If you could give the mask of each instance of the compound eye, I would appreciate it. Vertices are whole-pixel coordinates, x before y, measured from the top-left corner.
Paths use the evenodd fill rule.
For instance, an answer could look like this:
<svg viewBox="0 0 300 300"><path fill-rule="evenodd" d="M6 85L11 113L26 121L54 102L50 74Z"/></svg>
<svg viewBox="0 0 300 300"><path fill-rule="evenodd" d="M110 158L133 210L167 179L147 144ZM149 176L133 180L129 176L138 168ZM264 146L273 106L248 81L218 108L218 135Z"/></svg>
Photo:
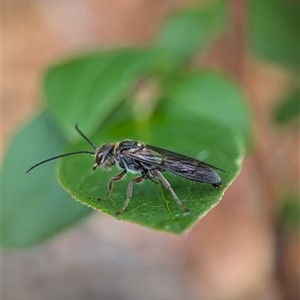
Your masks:
<svg viewBox="0 0 300 300"><path fill-rule="evenodd" d="M96 161L97 165L100 165L102 161L103 157L103 153L98 153L96 156Z"/></svg>
<svg viewBox="0 0 300 300"><path fill-rule="evenodd" d="M103 157L103 153L101 152L97 154L96 155L95 159L95 163L94 167L96 167L100 165L101 165Z"/></svg>
<svg viewBox="0 0 300 300"><path fill-rule="evenodd" d="M103 153L100 153L96 154L95 158L95 162L93 166L93 170L95 170L102 162L103 157Z"/></svg>

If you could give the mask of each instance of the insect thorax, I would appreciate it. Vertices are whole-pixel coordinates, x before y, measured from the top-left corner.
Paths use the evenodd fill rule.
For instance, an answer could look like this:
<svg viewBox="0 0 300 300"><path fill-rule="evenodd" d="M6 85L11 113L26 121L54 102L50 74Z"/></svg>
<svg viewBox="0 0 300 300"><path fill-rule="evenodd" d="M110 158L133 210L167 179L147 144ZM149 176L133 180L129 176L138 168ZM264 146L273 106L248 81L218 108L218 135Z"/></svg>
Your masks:
<svg viewBox="0 0 300 300"><path fill-rule="evenodd" d="M136 151L140 150L144 148L144 145L138 142L130 140L125 140L116 145L115 150L115 160L119 167L130 172L142 172L144 169L141 162L138 161L133 159L126 156L121 152L126 151Z"/></svg>

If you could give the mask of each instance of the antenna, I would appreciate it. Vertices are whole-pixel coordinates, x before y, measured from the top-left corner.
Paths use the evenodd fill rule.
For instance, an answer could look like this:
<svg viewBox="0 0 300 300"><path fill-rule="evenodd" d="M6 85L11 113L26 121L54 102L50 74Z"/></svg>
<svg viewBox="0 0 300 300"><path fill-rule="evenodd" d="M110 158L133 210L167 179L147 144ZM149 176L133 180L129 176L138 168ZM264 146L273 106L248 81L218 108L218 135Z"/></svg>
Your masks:
<svg viewBox="0 0 300 300"><path fill-rule="evenodd" d="M77 125L76 123L75 128L80 135L92 146L95 151L96 151L97 147L87 138L83 132L79 129L78 124Z"/></svg>
<svg viewBox="0 0 300 300"><path fill-rule="evenodd" d="M34 165L26 171L26 173L30 172L30 171L38 166L53 160L68 156L85 153L90 154L95 154L95 152L84 150L79 150L81 151L77 151L63 154L49 158L38 163ZM92 146L95 151L97 150L97 148L83 133L79 128L77 124L76 124L75 128L80 135Z"/></svg>
<svg viewBox="0 0 300 300"><path fill-rule="evenodd" d="M80 151L79 151L67 153L60 155L49 158L38 163L34 165L29 169L25 172L27 173L31 171L33 169L40 165L53 160L67 156L79 154L86 153L90 154L94 154L95 153L91 151L87 151L84 150Z"/></svg>

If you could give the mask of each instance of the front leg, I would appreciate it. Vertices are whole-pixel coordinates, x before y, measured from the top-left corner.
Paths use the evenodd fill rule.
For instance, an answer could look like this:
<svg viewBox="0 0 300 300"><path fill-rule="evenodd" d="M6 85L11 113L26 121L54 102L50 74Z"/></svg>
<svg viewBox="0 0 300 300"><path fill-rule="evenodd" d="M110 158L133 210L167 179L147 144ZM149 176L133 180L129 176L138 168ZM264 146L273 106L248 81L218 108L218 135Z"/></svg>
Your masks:
<svg viewBox="0 0 300 300"><path fill-rule="evenodd" d="M122 180L126 173L126 170L123 170L120 174L116 175L109 180L108 185L108 191L105 197L101 199L99 198L97 198L98 202L100 200L106 200L109 196L111 192L113 187L112 184L113 181L117 181Z"/></svg>

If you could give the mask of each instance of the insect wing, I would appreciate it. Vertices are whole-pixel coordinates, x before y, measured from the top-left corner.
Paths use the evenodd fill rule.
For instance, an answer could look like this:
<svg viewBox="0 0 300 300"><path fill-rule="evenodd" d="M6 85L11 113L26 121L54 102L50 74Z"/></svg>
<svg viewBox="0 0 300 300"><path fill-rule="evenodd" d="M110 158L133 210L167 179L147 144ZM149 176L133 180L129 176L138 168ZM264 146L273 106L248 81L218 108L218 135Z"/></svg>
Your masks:
<svg viewBox="0 0 300 300"><path fill-rule="evenodd" d="M141 150L133 153L129 152L125 154L134 159L150 165L159 169L163 171L167 171L179 176L192 180L196 181L209 183L218 185L222 182L215 170L222 170L209 164L203 162L186 156L184 155L167 150L154 146L147 145Z"/></svg>
<svg viewBox="0 0 300 300"><path fill-rule="evenodd" d="M170 172L174 174L191 180L219 185L221 183L221 179L215 170L221 170L211 165L187 156L153 146L148 146L157 152L160 152L163 157L163 165L166 171Z"/></svg>
<svg viewBox="0 0 300 300"><path fill-rule="evenodd" d="M141 150L135 151L136 152L127 151L126 150L125 155L135 160L137 160L146 164L148 164L151 166L160 167L158 166L163 166L163 164L164 156L157 151L152 148L148 147L148 145Z"/></svg>

